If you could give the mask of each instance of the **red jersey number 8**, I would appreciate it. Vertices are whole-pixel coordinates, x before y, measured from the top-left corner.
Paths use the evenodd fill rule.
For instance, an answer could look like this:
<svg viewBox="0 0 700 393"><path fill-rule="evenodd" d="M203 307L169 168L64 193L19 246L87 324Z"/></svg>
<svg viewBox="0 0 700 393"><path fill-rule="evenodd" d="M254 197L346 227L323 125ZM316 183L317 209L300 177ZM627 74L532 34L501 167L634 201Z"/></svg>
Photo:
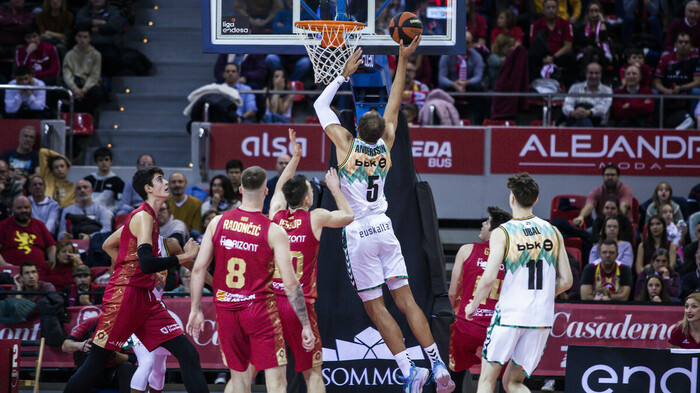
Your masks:
<svg viewBox="0 0 700 393"><path fill-rule="evenodd" d="M244 274L246 270L246 264L243 259L235 257L228 260L227 267L226 285L231 288L235 289L239 289L243 287L245 283L245 278Z"/></svg>

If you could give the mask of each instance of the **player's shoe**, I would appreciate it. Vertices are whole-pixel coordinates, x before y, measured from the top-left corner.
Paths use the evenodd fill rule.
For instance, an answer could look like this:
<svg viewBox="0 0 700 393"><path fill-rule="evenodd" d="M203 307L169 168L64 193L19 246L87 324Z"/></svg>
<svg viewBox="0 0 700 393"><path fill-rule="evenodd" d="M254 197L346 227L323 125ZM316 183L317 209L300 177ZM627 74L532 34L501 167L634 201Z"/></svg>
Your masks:
<svg viewBox="0 0 700 393"><path fill-rule="evenodd" d="M432 375L433 379L436 383L436 389L437 393L451 393L455 388L455 384L452 380L450 374L445 365L445 364L438 360L433 366L432 371Z"/></svg>
<svg viewBox="0 0 700 393"><path fill-rule="evenodd" d="M421 393L424 385L427 383L430 375L430 372L427 368L417 367L412 363L409 375L406 377L399 377L399 379L403 384L403 393Z"/></svg>

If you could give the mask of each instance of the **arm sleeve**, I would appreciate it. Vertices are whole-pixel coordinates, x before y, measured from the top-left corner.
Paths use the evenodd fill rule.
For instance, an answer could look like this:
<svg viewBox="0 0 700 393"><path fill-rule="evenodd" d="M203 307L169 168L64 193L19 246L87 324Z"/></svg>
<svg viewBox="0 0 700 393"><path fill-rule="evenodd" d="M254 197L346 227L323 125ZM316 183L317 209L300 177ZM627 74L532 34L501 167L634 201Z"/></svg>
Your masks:
<svg viewBox="0 0 700 393"><path fill-rule="evenodd" d="M45 108L46 98L46 90L32 90L30 96L28 100L29 107L33 110L42 110Z"/></svg>
<svg viewBox="0 0 700 393"><path fill-rule="evenodd" d="M18 90L6 90L5 95L5 109L7 113L16 113L19 109L21 105L22 101L21 96Z"/></svg>
<svg viewBox="0 0 700 393"><path fill-rule="evenodd" d="M474 49L471 53L470 58L472 58L474 62L474 72L473 76L469 80L469 84L476 85L480 83L483 77L484 62L480 55Z"/></svg>
<svg viewBox="0 0 700 393"><path fill-rule="evenodd" d="M65 209L61 212L61 216L59 225L58 238L60 239L62 234L67 232L66 223L66 214L68 213L67 209Z"/></svg>
<svg viewBox="0 0 700 393"><path fill-rule="evenodd" d="M59 220L59 215L60 207L56 202L56 206L50 206L47 220L45 224L46 228L51 234L55 234L58 226Z"/></svg>
<svg viewBox="0 0 700 393"><path fill-rule="evenodd" d="M98 232L105 233L112 233L112 220L113 216L111 212L106 208L100 205L97 206L100 206L98 219L102 226L101 230Z"/></svg>
<svg viewBox="0 0 700 393"><path fill-rule="evenodd" d="M179 266L179 260L177 256L163 257L155 257L152 253L153 248L152 245L146 244L141 244L138 248L138 255L141 271L147 274L154 273L169 269L171 267Z"/></svg>
<svg viewBox="0 0 700 393"><path fill-rule="evenodd" d="M334 124L340 124L340 121L330 107L330 105L339 87L345 82L345 78L340 74L337 78L328 85L314 103L314 108L321 124L324 129L329 125Z"/></svg>
<svg viewBox="0 0 700 393"><path fill-rule="evenodd" d="M439 62L439 67L438 84L440 88L445 89L449 87L452 81L449 78L449 74L448 70L449 64L449 55L441 55Z"/></svg>

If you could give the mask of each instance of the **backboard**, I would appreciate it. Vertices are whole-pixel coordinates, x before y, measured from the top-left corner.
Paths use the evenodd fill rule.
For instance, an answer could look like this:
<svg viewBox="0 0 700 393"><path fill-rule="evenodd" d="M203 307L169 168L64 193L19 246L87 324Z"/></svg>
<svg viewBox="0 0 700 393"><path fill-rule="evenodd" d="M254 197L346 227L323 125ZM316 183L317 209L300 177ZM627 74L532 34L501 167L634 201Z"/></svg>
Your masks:
<svg viewBox="0 0 700 393"><path fill-rule="evenodd" d="M203 51L209 53L264 54L306 54L305 48L295 33L294 21L321 19L335 19L337 12L334 0L202 0ZM365 23L360 44L365 54L396 54L398 46L388 35L389 22L393 16L404 11L415 12L424 23L423 37L417 54L450 54L465 53L466 0L349 0L346 13L347 19ZM339 19L343 19L341 6Z"/></svg>

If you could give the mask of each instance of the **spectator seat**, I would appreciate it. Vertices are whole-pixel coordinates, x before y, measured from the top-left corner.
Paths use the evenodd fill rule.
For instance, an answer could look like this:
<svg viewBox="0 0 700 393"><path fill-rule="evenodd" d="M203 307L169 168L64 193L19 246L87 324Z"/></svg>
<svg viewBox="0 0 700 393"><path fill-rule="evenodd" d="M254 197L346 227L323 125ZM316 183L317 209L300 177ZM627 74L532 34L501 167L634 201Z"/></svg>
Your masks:
<svg viewBox="0 0 700 393"><path fill-rule="evenodd" d="M92 275L93 279L100 276L110 269L106 266L99 266L97 267L92 267L90 268Z"/></svg>
<svg viewBox="0 0 700 393"><path fill-rule="evenodd" d="M304 89L303 82L299 81L291 80L287 83L288 90L289 89L297 91L303 91ZM300 102L305 100L306 96L303 94L296 94L294 98L294 102Z"/></svg>
<svg viewBox="0 0 700 393"><path fill-rule="evenodd" d="M114 224L114 229L115 231L122 227L125 223L129 215L129 213L124 213L117 216L116 216Z"/></svg>
<svg viewBox="0 0 700 393"><path fill-rule="evenodd" d="M512 126L516 126L515 121L511 120L503 120L489 119L485 119L482 124L484 126L505 126L507 127Z"/></svg>
<svg viewBox="0 0 700 393"><path fill-rule="evenodd" d="M578 248L570 247L566 246L566 251L574 258L579 261L579 272L582 272L582 251Z"/></svg>
<svg viewBox="0 0 700 393"><path fill-rule="evenodd" d="M550 220L559 217L571 220L578 216L578 215L585 204L587 197L583 195L561 194L563 195L557 195L552 199L551 203L550 216ZM559 210L560 201L568 198L568 202L572 208L568 210Z"/></svg>
<svg viewBox="0 0 700 393"><path fill-rule="evenodd" d="M0 273L7 273L11 275L12 276L18 275L20 271L20 267L19 266L11 265L6 265L1 267L0 268Z"/></svg>
<svg viewBox="0 0 700 393"><path fill-rule="evenodd" d="M71 241L74 247L79 250L86 251L89 249L90 244L90 240L80 239L72 239Z"/></svg>
<svg viewBox="0 0 700 393"><path fill-rule="evenodd" d="M92 115L88 113L73 113L73 129L74 135L82 135L89 136L94 135L94 127ZM61 114L61 119L65 121L67 126L69 126L69 113L63 112Z"/></svg>

